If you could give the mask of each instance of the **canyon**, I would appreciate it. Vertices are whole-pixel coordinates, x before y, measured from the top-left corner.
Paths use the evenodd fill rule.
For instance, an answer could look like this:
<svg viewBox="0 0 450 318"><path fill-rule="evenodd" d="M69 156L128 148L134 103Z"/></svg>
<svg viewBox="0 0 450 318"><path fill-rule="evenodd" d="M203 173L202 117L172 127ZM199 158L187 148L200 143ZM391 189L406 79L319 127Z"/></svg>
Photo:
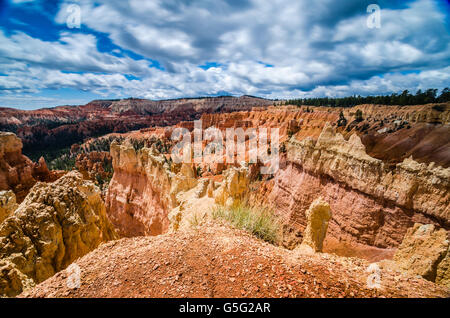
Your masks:
<svg viewBox="0 0 450 318"><path fill-rule="evenodd" d="M29 297L336 297L448 297L450 293L449 249L450 213L450 104L402 106L361 105L349 108L298 106L272 106L273 102L245 96L240 99L218 98L153 102L141 100L95 101L79 108L65 107L50 110L45 116L63 118L61 113L75 111L81 120L83 110L93 109L92 119L62 126L80 129L108 113L125 119L146 118L143 127L127 127L128 132L106 130L100 138L83 132L84 143L72 147L78 172L49 171L43 159L36 164L22 154L22 141L12 133L2 133L0 147L0 207L4 220L0 224L0 274L0 294ZM223 132L228 128L280 128L280 165L277 171L265 175L259 172L264 163L214 162L209 155L200 163L174 163L170 154L176 143L169 138L175 129L184 128L194 137L194 121L201 119L202 128L216 127ZM263 205L279 222L279 241L271 244L216 218L216 208L235 209L244 205L255 209ZM42 228L25 249L32 251L21 257L11 238L32 235L25 227L41 225L35 215L58 220L57 231ZM83 278L81 288L71 289L63 284L69 274L64 268L81 256L75 263L81 268ZM373 263L381 268L381 288L367 287L368 269ZM81 218L88 234L75 234L64 226L73 214ZM106 142L108 150L78 151L98 142ZM18 136L23 137L27 120L35 120L40 110L21 121ZM57 241L49 250L33 243L37 239ZM307 253L301 248L302 242L315 248ZM59 241L51 236L64 237L65 233L74 239ZM100 180L107 185L101 190L94 183ZM36 135L32 133L27 140L31 146ZM75 189L75 201L66 199L73 195L70 189ZM60 198L59 202L49 200L48 196ZM247 136L246 146L254 137ZM423 259L423 264L411 259ZM202 150L208 146L204 140Z"/></svg>
<svg viewBox="0 0 450 318"><path fill-rule="evenodd" d="M22 154L22 141L15 134L8 132L0 132L0 190L11 190L14 192L18 202L22 202L30 189L38 181L42 181L51 182L57 180L65 172L59 171L50 171L47 166L45 160L41 157L37 163L32 162L31 160Z"/></svg>
<svg viewBox="0 0 450 318"><path fill-rule="evenodd" d="M75 143L81 142L86 138L98 136L114 132L121 133L146 127L174 125L181 121L198 119L202 113L213 112L228 112L238 110L249 109L254 106L263 106L272 104L272 101L250 96L233 97L229 96L213 97L156 101L142 99L106 100L95 100L85 105L77 106L64 106L27 111L8 108L0 108L0 131L10 131L16 133L24 145L24 150L27 155L34 155L38 150L68 147Z"/></svg>

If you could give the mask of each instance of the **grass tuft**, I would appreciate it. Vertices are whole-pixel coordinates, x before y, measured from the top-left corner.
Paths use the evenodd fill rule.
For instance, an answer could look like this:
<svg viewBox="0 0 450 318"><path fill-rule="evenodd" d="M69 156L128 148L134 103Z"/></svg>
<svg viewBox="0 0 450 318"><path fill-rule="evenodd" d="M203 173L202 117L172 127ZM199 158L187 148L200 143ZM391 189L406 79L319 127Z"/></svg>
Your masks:
<svg viewBox="0 0 450 318"><path fill-rule="evenodd" d="M213 219L222 219L227 221L236 228L245 230L251 233L257 237L272 244L278 244L280 240L281 225L278 219L271 210L263 207L251 207L245 204L241 204L231 208L227 208L220 206L215 207L212 211L212 215Z"/></svg>

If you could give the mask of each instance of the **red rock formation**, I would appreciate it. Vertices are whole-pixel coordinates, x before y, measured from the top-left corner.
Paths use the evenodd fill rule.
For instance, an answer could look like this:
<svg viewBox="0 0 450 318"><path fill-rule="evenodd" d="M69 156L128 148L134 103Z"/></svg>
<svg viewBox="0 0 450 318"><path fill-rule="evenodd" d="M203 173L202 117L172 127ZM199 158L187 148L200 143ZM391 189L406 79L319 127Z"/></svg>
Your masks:
<svg viewBox="0 0 450 318"><path fill-rule="evenodd" d="M167 126L174 125L182 121L197 119L205 112L220 112L250 109L254 106L270 105L273 101L244 96L239 98L231 97L222 97L157 101L137 99L113 100L94 101L83 106L66 106L28 111L5 108L0 108L0 130L15 132L23 140L25 152L30 153L47 148L68 147L89 137L115 132L120 133L153 126Z"/></svg>
<svg viewBox="0 0 450 318"><path fill-rule="evenodd" d="M45 161L42 157L37 164L32 162L32 161L22 154L22 142L17 136L11 133L0 132L0 190L13 190L19 203L23 201L29 190L37 181L52 182L59 178L62 174L59 172L50 172L47 167Z"/></svg>
<svg viewBox="0 0 450 318"><path fill-rule="evenodd" d="M107 152L100 152L94 151L87 153L82 153L78 154L75 164L78 171L80 171L85 179L89 179L94 181L99 179L104 180L112 178L112 170L108 171L107 167L110 166L112 169L112 159L111 155Z"/></svg>
<svg viewBox="0 0 450 318"><path fill-rule="evenodd" d="M127 141L122 145L115 143L111 144L111 153L113 160L114 174L109 187L106 199L106 204L109 217L118 230L119 234L123 236L157 235L166 231L169 225L167 215L171 205L171 201L169 197L170 189L170 181L166 171L163 165L164 160L146 151L145 149L139 153L135 152L131 144Z"/></svg>
<svg viewBox="0 0 450 318"><path fill-rule="evenodd" d="M443 134L449 130L447 110L436 116L431 105L404 108L364 105L348 109L314 108L314 112L306 112L303 107L275 107L223 114L206 114L202 116L203 128L214 126L223 130L232 127L278 127L281 131L281 139L285 141L286 153L281 156L281 170L270 180L271 176L264 176L263 181L250 184L256 202L264 201L273 206L286 222L284 246L293 247L300 242L306 225L305 212L313 201L321 196L330 204L333 216L329 224L329 235L325 241L324 250L350 256L364 256L373 260L392 256L394 248L399 245L407 229L416 222L429 223L448 229L450 217L449 171L429 161L448 162L445 138L427 140L427 136ZM170 203L172 180L166 170L150 163L150 154L139 158L134 150L120 149L113 156L117 169L109 195L108 208L114 220L133 235L165 232L167 212L175 205ZM429 126L427 134L419 135L412 139L412 153L419 156L420 160L404 158L404 154L394 151L383 158L378 158L371 156L382 145L401 150L400 144L408 138L407 133L415 133L423 125ZM212 177L235 164L202 164L198 165L204 177ZM386 128L398 130L379 133L379 121L385 116L391 121L408 120L411 127L395 128L396 123L385 123ZM171 128L160 130L145 130L127 135L132 137L157 135L162 138L170 135ZM362 109L365 117L362 122L354 123L355 109ZM249 174L252 181L258 178L258 165L251 165ZM337 123L341 110L349 124L338 127ZM427 149L445 149L435 156L431 152L426 156L419 155ZM193 122L182 122L176 126L187 128L193 133ZM364 140L373 143L368 147L364 144ZM397 136L398 140L388 137ZM385 137L371 138L377 135Z"/></svg>
<svg viewBox="0 0 450 318"><path fill-rule="evenodd" d="M336 126L341 112L347 120L347 126L335 127L347 139L354 133L360 136L368 154L373 157L390 163L394 165L411 156L418 162L429 163L433 162L445 168L450 166L450 125L450 103L442 104L444 111L438 111L433 108L434 104L415 106L392 106L362 105L350 108L308 107L314 112L306 112L306 107L285 106L281 107L270 107L266 109L255 108L251 111L220 114L203 114L202 119L204 129L213 126L223 130L227 128L270 127L279 127L282 141L288 136L294 134L299 141L309 136L316 140L328 121ZM359 124L354 122L356 110L362 110L364 118Z"/></svg>
<svg viewBox="0 0 450 318"><path fill-rule="evenodd" d="M289 225L301 232L306 226L305 212L312 201L321 196L330 204L333 217L330 221L329 230L330 235L345 243L359 243L384 248L394 247L399 245L408 228L416 222L436 224L448 229L450 218L450 170L418 163L410 159L398 164L393 172L380 160L368 156L359 138L355 134L347 141L330 126L327 126L316 142L309 137L299 142L293 138L288 145L288 166L278 172L273 183L273 188L267 189L268 199Z"/></svg>

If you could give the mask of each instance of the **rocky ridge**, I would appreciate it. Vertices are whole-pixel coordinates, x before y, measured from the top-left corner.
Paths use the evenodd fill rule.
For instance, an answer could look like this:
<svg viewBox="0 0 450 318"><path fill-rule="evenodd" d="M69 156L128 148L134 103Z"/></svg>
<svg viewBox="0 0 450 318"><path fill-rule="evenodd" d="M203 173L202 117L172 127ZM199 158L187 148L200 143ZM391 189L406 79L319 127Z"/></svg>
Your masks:
<svg viewBox="0 0 450 318"><path fill-rule="evenodd" d="M75 172L71 172L54 183L50 184L40 182L35 185L25 199L15 211L0 224L0 295L14 296L52 276L57 272L65 268L78 258L96 248L102 243L118 237L108 219L105 206L100 195L100 191L92 182L83 180L81 174Z"/></svg>
<svg viewBox="0 0 450 318"><path fill-rule="evenodd" d="M441 229L437 229L431 224L424 225L417 223L411 228L409 228L402 242L394 256L394 260L397 264L399 268L409 273L419 275L429 280L450 288L450 247L447 230Z"/></svg>
<svg viewBox="0 0 450 318"><path fill-rule="evenodd" d="M274 101L248 96L234 97L226 96L222 97L199 98L155 101L140 99L106 100L97 100L81 106L64 106L27 111L8 108L0 108L0 130L14 132L22 139L27 154L41 153L43 149L52 149L66 147L90 137L114 132L122 133L138 129L156 126L167 126L174 125L182 121L197 119L205 112L223 112L250 109L254 106L264 106L271 105Z"/></svg>

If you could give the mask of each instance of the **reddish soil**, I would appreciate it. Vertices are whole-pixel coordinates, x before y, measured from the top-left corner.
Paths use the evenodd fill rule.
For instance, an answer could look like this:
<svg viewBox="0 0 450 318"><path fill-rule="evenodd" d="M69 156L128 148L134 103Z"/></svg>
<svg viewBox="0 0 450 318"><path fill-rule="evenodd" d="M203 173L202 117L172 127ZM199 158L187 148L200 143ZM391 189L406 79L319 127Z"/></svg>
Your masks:
<svg viewBox="0 0 450 318"><path fill-rule="evenodd" d="M344 258L329 254L304 255L268 244L257 239L245 232L214 224L205 224L200 227L189 231L150 237L140 237L123 239L107 243L75 262L81 269L81 286L77 289L68 289L67 284L68 272L64 270L37 286L32 290L24 293L19 297L191 297L386 297L450 297L449 291L423 279L404 275L390 270L381 270L381 289L369 289L366 284L369 273L365 272L369 263L363 260L352 258Z"/></svg>

